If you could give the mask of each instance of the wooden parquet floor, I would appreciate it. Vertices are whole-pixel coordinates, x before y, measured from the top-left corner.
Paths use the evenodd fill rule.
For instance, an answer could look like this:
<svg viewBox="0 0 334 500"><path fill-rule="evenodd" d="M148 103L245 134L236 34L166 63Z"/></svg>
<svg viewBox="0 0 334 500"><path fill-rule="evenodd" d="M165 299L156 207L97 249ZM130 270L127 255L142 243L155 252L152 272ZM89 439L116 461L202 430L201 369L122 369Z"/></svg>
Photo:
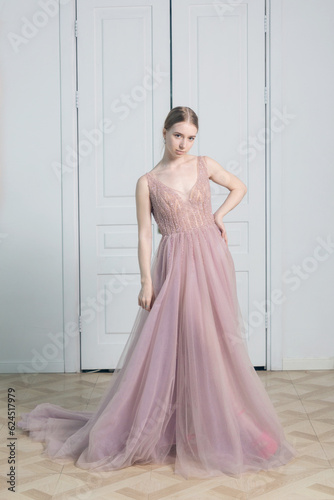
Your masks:
<svg viewBox="0 0 334 500"><path fill-rule="evenodd" d="M43 445L30 439L20 429L16 429L16 493L8 491L7 476L9 470L8 457L9 453L8 442L7 394L10 387L15 389L16 399L16 417L43 402L58 404L66 408L81 410L94 410L112 375L107 373L0 375L1 412L0 417L0 465L1 473L0 500L150 500L170 499L209 500L255 499L272 500L319 500L334 499L334 370L317 371L289 371L257 372L275 407L288 439L297 449L300 454L288 464L273 470L256 473L246 473L240 478L225 476L209 479L186 479L173 473L173 465L162 466L152 464L125 468L121 470L101 473L91 473L78 468L71 464L61 465L42 456Z"/></svg>

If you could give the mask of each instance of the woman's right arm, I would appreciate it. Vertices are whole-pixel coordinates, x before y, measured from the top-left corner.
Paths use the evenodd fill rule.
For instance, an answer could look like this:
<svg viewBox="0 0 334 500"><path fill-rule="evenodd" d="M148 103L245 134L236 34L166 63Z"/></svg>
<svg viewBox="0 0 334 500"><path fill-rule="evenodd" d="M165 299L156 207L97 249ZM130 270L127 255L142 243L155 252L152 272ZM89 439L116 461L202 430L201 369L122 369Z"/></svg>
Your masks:
<svg viewBox="0 0 334 500"><path fill-rule="evenodd" d="M151 211L151 204L149 194L149 190L145 174L138 179L136 187L136 207L138 227L138 256L141 278L141 289L138 298L138 305L149 311L153 304L154 297L151 273L152 234Z"/></svg>

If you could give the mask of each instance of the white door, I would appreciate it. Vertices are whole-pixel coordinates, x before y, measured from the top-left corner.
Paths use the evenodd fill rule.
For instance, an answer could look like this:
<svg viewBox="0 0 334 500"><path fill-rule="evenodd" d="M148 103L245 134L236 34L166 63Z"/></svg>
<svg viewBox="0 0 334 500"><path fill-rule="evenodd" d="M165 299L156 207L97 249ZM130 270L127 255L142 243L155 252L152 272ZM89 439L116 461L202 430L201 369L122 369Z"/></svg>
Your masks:
<svg viewBox="0 0 334 500"><path fill-rule="evenodd" d="M81 330L81 369L97 369L114 368L125 345L135 316L139 308L137 298L140 287L140 278L137 254L137 225L135 205L135 187L137 178L149 170L160 155L162 143L157 125L162 123L170 108L169 4L167 0L154 1L132 0L79 0L77 4L79 158Z"/></svg>
<svg viewBox="0 0 334 500"><path fill-rule="evenodd" d="M212 157L224 167L242 179L248 187L248 191L241 203L223 218L229 241L228 245L235 263L239 300L246 327L248 351L254 366L266 366L266 333L263 306L265 298L265 153L264 145L265 117L264 87L265 83L264 0L245 0L241 2L200 0L173 0L172 9L172 86L173 106L188 105L200 115L199 132L194 153ZM224 201L229 191L211 181L213 213Z"/></svg>
<svg viewBox="0 0 334 500"><path fill-rule="evenodd" d="M169 1L124 1L121 6L114 0L79 0L78 5L78 68L79 96L80 184L81 349L82 353L82 369L115 368L139 309L137 298L140 288L140 278L137 254L137 225L135 209L135 184L138 177L153 167L161 159L162 149L161 127L170 107L170 46L172 50L172 106L189 105L199 114L200 127L193 153L212 157L243 180L249 189L241 204L225 217L230 249L235 263L240 304L246 324L249 353L254 366L266 366L266 344L264 315L259 308L265 297L265 155L261 142L265 119L264 90L264 4L259 0L235 4L202 0L172 1L172 41L169 40ZM223 203L228 191L211 182L213 212ZM161 239L153 218L153 252ZM104 120L106 130L100 132Z"/></svg>

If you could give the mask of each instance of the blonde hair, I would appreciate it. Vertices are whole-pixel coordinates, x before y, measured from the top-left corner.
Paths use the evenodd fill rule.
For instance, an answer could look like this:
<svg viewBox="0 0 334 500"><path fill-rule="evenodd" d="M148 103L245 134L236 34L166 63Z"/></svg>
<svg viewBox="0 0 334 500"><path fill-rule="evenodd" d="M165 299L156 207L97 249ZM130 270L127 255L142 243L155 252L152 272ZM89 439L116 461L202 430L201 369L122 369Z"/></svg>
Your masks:
<svg viewBox="0 0 334 500"><path fill-rule="evenodd" d="M198 131L198 117L194 111L186 106L177 106L174 108L172 108L166 117L165 122L163 128L169 130L175 123L186 122L190 123L195 126ZM164 147L164 144L162 144L162 151Z"/></svg>
<svg viewBox="0 0 334 500"><path fill-rule="evenodd" d="M194 111L186 106L176 106L176 108L171 109L165 120L164 127L167 131L176 123L185 122L192 123L198 129L198 117Z"/></svg>
<svg viewBox="0 0 334 500"><path fill-rule="evenodd" d="M194 125L198 129L198 117L192 109L188 107L179 106L171 109L166 118L164 124L164 129L169 130L174 124L182 122L188 122Z"/></svg>

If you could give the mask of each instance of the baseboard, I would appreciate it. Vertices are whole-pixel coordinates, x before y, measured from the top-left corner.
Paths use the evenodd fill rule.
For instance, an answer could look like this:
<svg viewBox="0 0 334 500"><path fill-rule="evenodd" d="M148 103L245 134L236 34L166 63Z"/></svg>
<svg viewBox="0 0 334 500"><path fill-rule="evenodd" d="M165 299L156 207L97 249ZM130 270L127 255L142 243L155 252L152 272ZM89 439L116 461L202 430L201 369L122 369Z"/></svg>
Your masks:
<svg viewBox="0 0 334 500"><path fill-rule="evenodd" d="M19 373L24 374L49 373L64 373L64 362L53 362L49 361L44 363L37 364L30 361L24 362L19 361L15 362L0 362L0 373L5 374L15 374Z"/></svg>
<svg viewBox="0 0 334 500"><path fill-rule="evenodd" d="M283 370L323 370L334 369L334 358L333 357L329 358L283 358Z"/></svg>

